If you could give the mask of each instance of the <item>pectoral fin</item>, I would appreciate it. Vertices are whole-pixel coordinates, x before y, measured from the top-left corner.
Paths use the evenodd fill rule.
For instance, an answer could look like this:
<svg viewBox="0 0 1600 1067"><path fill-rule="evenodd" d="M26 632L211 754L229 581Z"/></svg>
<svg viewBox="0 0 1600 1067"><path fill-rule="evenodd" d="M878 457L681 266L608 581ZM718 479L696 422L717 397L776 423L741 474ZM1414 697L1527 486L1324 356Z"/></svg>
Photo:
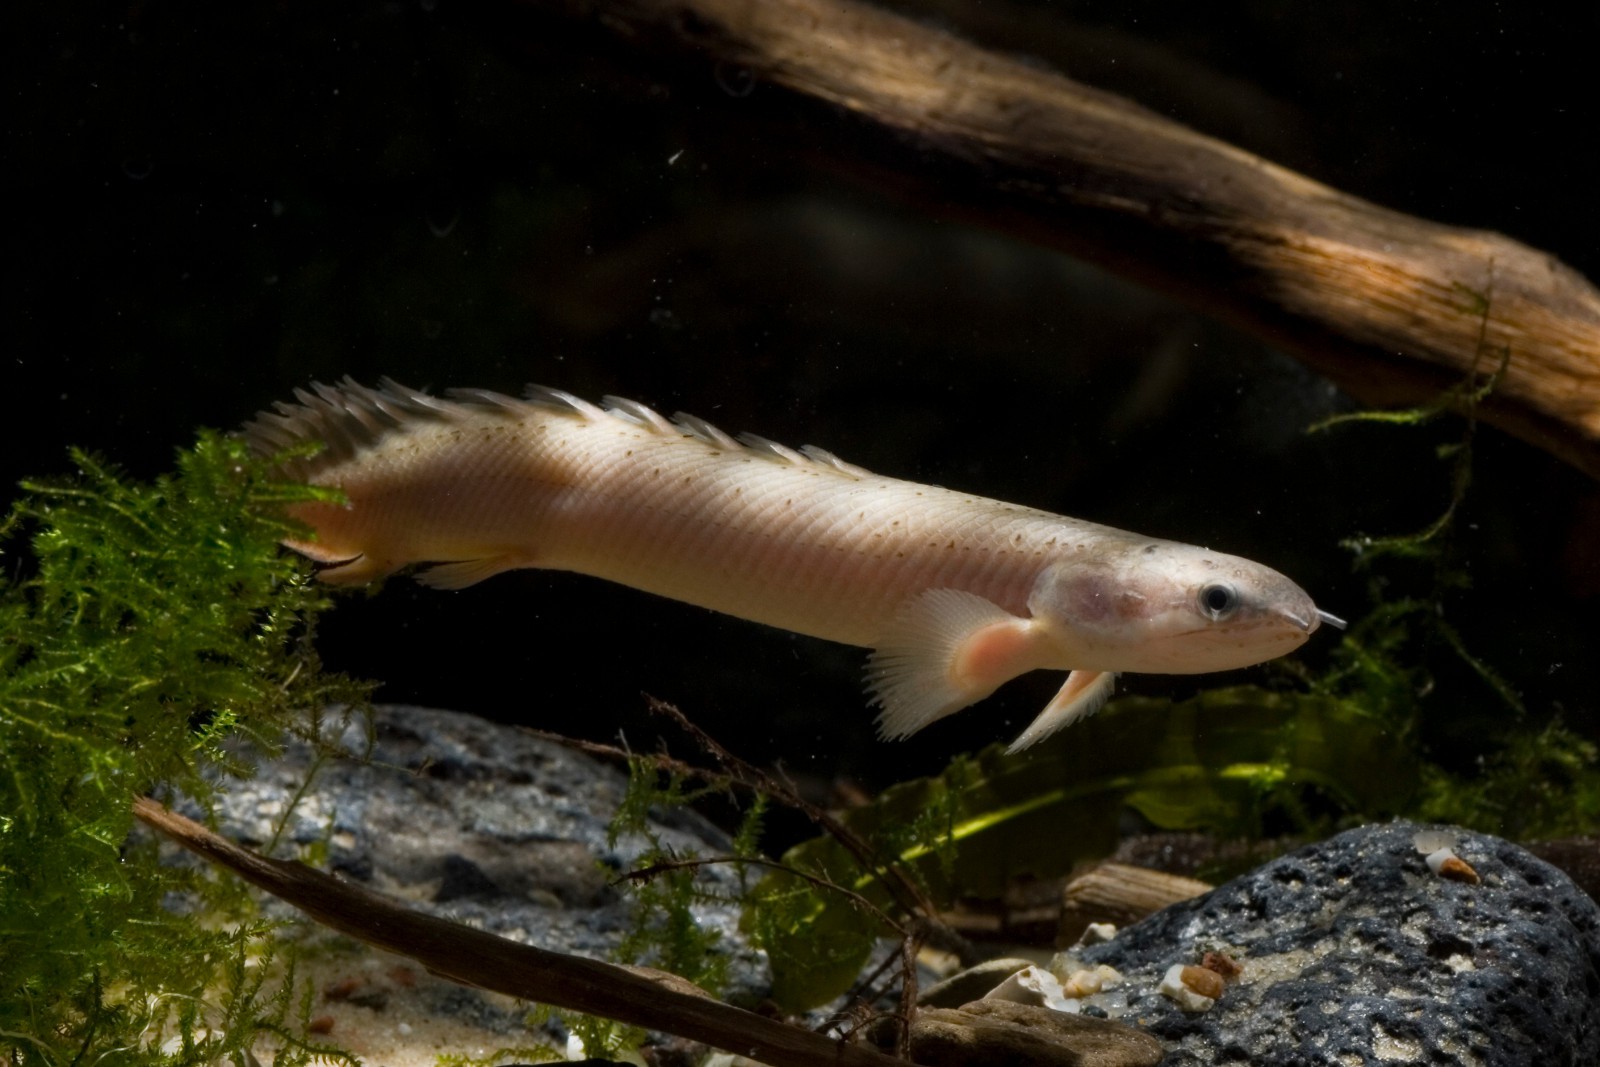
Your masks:
<svg viewBox="0 0 1600 1067"><path fill-rule="evenodd" d="M1033 745L1072 723L1091 716L1100 710L1111 696L1116 678L1116 673L1079 670L1071 672L1062 688L1030 725L1007 749L1007 753L1015 753Z"/></svg>
<svg viewBox="0 0 1600 1067"><path fill-rule="evenodd" d="M460 590L508 570L528 566L527 561L515 556L504 555L439 564L418 573L415 577L418 582L431 588L442 590Z"/></svg>
<svg viewBox="0 0 1600 1067"><path fill-rule="evenodd" d="M952 589L934 589L919 594L904 605L869 660L868 685L882 711L878 728L882 737L901 739L993 692L1000 684L1036 666L1037 634L1031 620L1017 617L977 594Z"/></svg>

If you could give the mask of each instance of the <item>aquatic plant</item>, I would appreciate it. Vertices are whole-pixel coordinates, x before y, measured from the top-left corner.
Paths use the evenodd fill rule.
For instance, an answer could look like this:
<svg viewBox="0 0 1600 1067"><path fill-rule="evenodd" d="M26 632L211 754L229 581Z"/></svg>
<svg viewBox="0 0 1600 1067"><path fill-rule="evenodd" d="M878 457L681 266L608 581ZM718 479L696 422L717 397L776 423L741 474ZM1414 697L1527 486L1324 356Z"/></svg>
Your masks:
<svg viewBox="0 0 1600 1067"><path fill-rule="evenodd" d="M1486 658L1473 651L1451 620L1453 608L1471 588L1470 572L1456 536L1471 489L1478 409L1492 395L1510 361L1510 348L1491 349L1485 342L1492 295L1458 285L1462 313L1479 318L1478 359L1468 376L1428 405L1396 411L1357 411L1318 423L1313 432L1355 423L1385 425L1408 430L1456 420L1434 451L1445 467L1446 498L1436 518L1411 533L1384 536L1356 535L1341 542L1353 554L1355 570L1366 577L1370 611L1347 630L1323 672L1300 674L1312 691L1359 701L1390 724L1398 742L1416 753L1418 787L1414 801L1397 814L1428 821L1452 823L1521 840L1592 832L1600 822L1600 749L1565 726L1555 708L1533 708ZM1434 741L1448 734L1472 739L1468 753L1444 753ZM1445 679L1455 676L1463 680L1445 692ZM1356 809L1351 816L1387 814Z"/></svg>
<svg viewBox="0 0 1600 1067"><path fill-rule="evenodd" d="M169 474L142 484L87 453L72 452L76 477L28 482L0 527L8 575L0 589L0 1047L14 1067L94 1063L108 1067L244 1062L252 1040L269 1031L282 1043L281 1065L348 1056L305 1041L302 1021L306 1010L272 932L234 882L193 866L163 865L150 838L132 835L131 799L150 791L185 795L208 809L228 776L250 772L238 742L268 753L291 728L316 736L318 708L364 698L364 687L321 671L312 640L316 617L329 603L302 563L280 552L276 543L289 531L280 506L320 491L274 483L236 440L205 432Z"/></svg>
<svg viewBox="0 0 1600 1067"><path fill-rule="evenodd" d="M938 931L938 909L955 896L998 897L1008 878L1061 874L1074 862L1110 851L1121 812L1131 809L1155 827L1251 836L1286 830L1310 834L1350 820L1405 814L1492 829L1552 833L1592 827L1600 812L1596 748L1550 718L1534 723L1516 693L1455 633L1439 603L1462 579L1448 536L1470 482L1470 418L1465 441L1442 452L1452 465L1450 503L1440 519L1412 537L1357 540L1358 566L1370 574L1397 560L1425 576L1425 588L1402 595L1374 578L1371 611L1351 627L1323 670L1285 668L1270 687L1231 687L1179 701L1132 696L1022 756L994 749L955 760L943 774L893 787L871 805L838 818L804 804L785 783L735 758L680 715L674 718L714 760L710 769L625 752L632 783L612 832L647 834L639 869L625 876L640 906L618 957L667 969L715 991L726 977L725 945L695 920L695 906L734 892L696 877L707 864L734 865L747 936L770 957L776 1000L792 1009L824 1002L849 988L885 933L902 939L901 959ZM129 798L151 791L187 796L209 809L225 776L250 773L234 741L270 753L287 729L318 737L317 709L362 698L362 687L321 672L311 636L328 599L302 562L276 548L289 529L281 506L326 493L277 483L232 440L206 433L169 476L141 485L93 457L74 452L77 478L29 483L0 528L12 576L0 592L0 1041L14 1065L100 1061L149 1067L243 1059L263 1031L279 1037L286 1066L340 1054L304 1040L308 1010L273 935L235 885L194 867L161 865L153 842L130 834ZM1429 758L1428 697L1439 654L1466 668L1511 725L1487 741L1483 764L1468 775ZM727 856L677 854L648 836L648 809L690 804L713 794L734 796L743 816ZM762 817L774 802L803 810L823 833L774 860L761 853ZM569 1014L564 1021L592 1053L614 1052L641 1035L604 1019Z"/></svg>

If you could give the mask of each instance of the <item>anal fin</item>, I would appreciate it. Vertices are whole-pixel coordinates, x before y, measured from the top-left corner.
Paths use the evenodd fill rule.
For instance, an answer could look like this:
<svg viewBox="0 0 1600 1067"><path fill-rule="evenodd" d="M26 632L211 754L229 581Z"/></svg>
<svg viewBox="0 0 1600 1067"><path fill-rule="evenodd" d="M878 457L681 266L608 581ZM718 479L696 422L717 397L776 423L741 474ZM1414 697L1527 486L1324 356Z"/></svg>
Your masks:
<svg viewBox="0 0 1600 1067"><path fill-rule="evenodd" d="M882 737L901 739L987 696L1002 683L1036 666L1037 634L1031 620L1015 616L985 598L966 591L945 588L926 591L907 601L869 659L868 685L882 711L878 728Z"/></svg>
<svg viewBox="0 0 1600 1067"><path fill-rule="evenodd" d="M505 571L530 566L526 559L511 554L436 564L415 575L415 579L423 585L440 590L457 590L465 588Z"/></svg>
<svg viewBox="0 0 1600 1067"><path fill-rule="evenodd" d="M1013 754L1033 745L1075 722L1093 715L1103 707L1113 692L1116 674L1112 672L1075 670L1070 672L1063 686L1036 718L1007 749L1008 754Z"/></svg>

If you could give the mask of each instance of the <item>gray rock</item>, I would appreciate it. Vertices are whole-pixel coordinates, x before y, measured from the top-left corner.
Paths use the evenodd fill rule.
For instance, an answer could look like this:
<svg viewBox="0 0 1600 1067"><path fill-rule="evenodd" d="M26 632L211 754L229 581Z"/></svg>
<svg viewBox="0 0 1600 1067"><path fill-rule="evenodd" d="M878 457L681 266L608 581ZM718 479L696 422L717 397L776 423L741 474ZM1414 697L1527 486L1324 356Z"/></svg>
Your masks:
<svg viewBox="0 0 1600 1067"><path fill-rule="evenodd" d="M1137 1023L1169 1044L1166 1067L1200 1064L1360 1067L1402 1063L1496 1067L1589 1067L1600 1062L1600 908L1557 869L1498 838L1458 830L1455 850L1482 878L1476 885L1435 876L1414 846L1415 824L1397 823L1354 830L1280 858L1193 901L1175 905L1076 955L1087 964L1110 964L1125 975L1125 985L1087 1001ZM1198 964L1207 951L1225 952L1244 967L1209 1012L1187 1014L1155 989L1173 963Z"/></svg>
<svg viewBox="0 0 1600 1067"><path fill-rule="evenodd" d="M468 715L413 707L377 707L371 749L360 721L331 730L334 746L351 758L321 759L311 787L297 802L274 853L295 856L308 847L327 847L329 868L424 910L550 950L610 958L629 923L629 903L610 881L633 866L646 843L638 838L607 844L607 826L627 787L624 773L573 751ZM294 743L250 780L230 785L219 807L221 831L244 844L266 847L317 757L310 744ZM732 962L730 999L757 997L765 988L764 965L737 930L737 912L729 906L702 905L695 909L697 921L720 932ZM675 850L722 855L730 846L725 834L690 811L674 811L669 824L654 827L661 840ZM703 877L729 892L737 885L734 871L710 866Z"/></svg>

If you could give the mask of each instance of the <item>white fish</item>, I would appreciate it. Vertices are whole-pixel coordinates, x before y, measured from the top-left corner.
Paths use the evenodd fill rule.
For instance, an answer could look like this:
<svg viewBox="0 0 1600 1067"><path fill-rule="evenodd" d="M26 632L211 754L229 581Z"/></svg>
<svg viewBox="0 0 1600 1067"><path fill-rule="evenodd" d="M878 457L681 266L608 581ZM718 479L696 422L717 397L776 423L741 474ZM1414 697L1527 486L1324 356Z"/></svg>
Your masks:
<svg viewBox="0 0 1600 1067"><path fill-rule="evenodd" d="M1070 670L1062 689L1011 747L1023 749L1104 705L1118 672L1198 673L1253 665L1296 649L1323 622L1343 626L1283 575L1249 560L950 490L876 475L811 446L797 451L752 435L735 438L690 415L668 419L638 403L610 397L598 406L557 390L532 386L524 400L480 390L454 390L441 399L384 380L376 390L347 379L337 386L317 384L248 424L243 434L259 454L272 455L313 440L327 446L315 456L286 461L284 476L342 490L349 505L301 504L293 512L316 536L288 544L323 565L322 579L342 584L372 581L410 564L430 564L418 580L437 588L458 589L512 568L536 567L579 572L795 632L873 649L867 673L883 736L902 738L989 695L1004 682L1034 669Z"/></svg>

